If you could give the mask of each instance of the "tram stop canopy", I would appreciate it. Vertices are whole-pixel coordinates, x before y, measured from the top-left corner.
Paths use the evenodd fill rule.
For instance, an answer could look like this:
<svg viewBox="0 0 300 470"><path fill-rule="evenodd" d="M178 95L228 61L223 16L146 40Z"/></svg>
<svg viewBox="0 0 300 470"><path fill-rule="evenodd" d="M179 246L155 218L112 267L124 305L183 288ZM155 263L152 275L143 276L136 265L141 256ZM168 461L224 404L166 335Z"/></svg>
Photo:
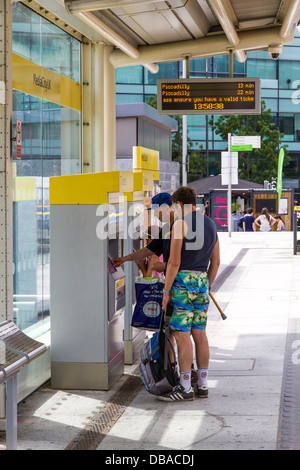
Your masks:
<svg viewBox="0 0 300 470"><path fill-rule="evenodd" d="M249 2L238 0L123 0L41 0L37 2L53 14L66 21L90 40L100 41L115 48L109 58L115 67L119 67L142 64L152 72L158 72L158 63L182 60L184 58L208 57L227 54L232 49L240 63L245 61L247 51L253 50L268 49L272 58L277 59L283 46L292 42L297 24L300 18L300 0L253 0Z"/></svg>

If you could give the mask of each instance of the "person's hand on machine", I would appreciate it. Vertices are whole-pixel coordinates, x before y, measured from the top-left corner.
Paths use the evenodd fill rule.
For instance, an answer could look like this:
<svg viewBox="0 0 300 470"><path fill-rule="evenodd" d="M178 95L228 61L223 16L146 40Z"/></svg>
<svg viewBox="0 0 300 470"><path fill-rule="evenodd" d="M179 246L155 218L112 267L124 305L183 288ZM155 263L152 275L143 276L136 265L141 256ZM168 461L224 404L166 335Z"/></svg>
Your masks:
<svg viewBox="0 0 300 470"><path fill-rule="evenodd" d="M122 257L118 257L120 258L115 258L111 260L112 263L114 267L117 267L124 263L124 258Z"/></svg>

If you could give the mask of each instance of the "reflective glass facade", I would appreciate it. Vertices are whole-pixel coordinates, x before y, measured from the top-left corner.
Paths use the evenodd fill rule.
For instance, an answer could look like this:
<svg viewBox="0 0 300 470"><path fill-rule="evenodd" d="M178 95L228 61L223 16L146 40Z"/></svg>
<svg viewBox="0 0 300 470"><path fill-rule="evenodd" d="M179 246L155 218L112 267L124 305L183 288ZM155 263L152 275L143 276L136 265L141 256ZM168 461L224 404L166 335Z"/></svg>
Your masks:
<svg viewBox="0 0 300 470"><path fill-rule="evenodd" d="M80 81L81 43L62 30L20 3L13 3L13 135L16 135L16 124L19 119L22 124L22 141L21 158L17 158L16 141L13 145L13 181L14 187L13 200L14 236L14 320L21 329L28 329L34 337L34 330L41 332L49 328L50 302L50 238L49 177L66 174L81 173L81 88Z"/></svg>
<svg viewBox="0 0 300 470"><path fill-rule="evenodd" d="M274 116L274 121L285 135L283 141L288 146L288 150L291 157L291 161L288 167L284 169L284 185L288 188L294 188L300 190L300 107L300 34L297 30L292 44L284 47L282 53L277 61L272 60L267 51L247 52L247 61L243 64L239 63L234 59L234 77L242 76L255 77L260 77L262 86L261 92L262 98ZM159 64L159 74L153 75L140 67L129 67L117 69L117 103L129 103L141 101L147 102L149 96L156 95L156 79L161 78L182 78L182 62ZM188 116L188 136L192 142L192 148L198 149L201 145L204 153L208 147L209 157L208 174L218 174L220 170L221 151L227 149L227 142L222 141L221 137L214 133L208 123L206 116L194 116ZM229 62L228 55L208 58L194 59L190 61L190 78L229 77ZM218 119L217 114L213 119Z"/></svg>

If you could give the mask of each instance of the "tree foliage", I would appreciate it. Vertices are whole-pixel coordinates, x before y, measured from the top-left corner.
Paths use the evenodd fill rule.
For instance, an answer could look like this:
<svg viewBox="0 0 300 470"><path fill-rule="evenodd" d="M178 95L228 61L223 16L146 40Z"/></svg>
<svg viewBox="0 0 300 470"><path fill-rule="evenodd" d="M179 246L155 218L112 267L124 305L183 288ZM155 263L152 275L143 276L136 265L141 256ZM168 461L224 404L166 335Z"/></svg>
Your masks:
<svg viewBox="0 0 300 470"><path fill-rule="evenodd" d="M281 146L285 149L284 167L288 165L290 160L287 150L287 146L281 144L284 134L280 132L279 128L275 126L274 120L270 109L267 109L265 102L261 101L261 115L226 115L222 116L215 122L211 119L209 123L214 131L222 137L222 139L227 141L229 133L236 136L259 135L261 138L261 149L254 149L249 152L239 152L239 178L259 183L263 183L265 179L269 181L277 176L279 150Z"/></svg>
<svg viewBox="0 0 300 470"><path fill-rule="evenodd" d="M207 176L207 169L208 163L205 154L200 150L203 148L202 144L196 143L191 140L187 133L187 183L200 179ZM172 160L180 163L181 172L182 174L182 155L183 151L182 140L182 115L178 116L173 116L173 118L177 120L178 124L178 131L172 134ZM194 144L199 148L192 148Z"/></svg>
<svg viewBox="0 0 300 470"><path fill-rule="evenodd" d="M202 145L199 145L199 148L195 149L192 149L193 142L187 134L187 183L191 182L201 178L207 174L207 162L204 154L201 153ZM178 130L172 133L172 160L180 163L180 175L182 180L182 154L183 150L182 143L182 115L177 115L172 117L177 121L178 125ZM157 96L152 96L147 100L147 104L157 109Z"/></svg>

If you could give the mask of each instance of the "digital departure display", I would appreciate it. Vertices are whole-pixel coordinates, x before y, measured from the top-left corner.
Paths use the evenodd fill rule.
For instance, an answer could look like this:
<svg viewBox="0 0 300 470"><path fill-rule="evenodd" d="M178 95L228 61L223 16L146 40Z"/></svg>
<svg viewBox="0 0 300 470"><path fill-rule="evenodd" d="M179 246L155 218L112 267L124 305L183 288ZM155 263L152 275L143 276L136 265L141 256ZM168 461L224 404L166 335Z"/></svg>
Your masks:
<svg viewBox="0 0 300 470"><path fill-rule="evenodd" d="M161 114L178 115L199 114L211 115L228 114L260 114L261 110L260 78L244 78L214 79L157 79L157 91L158 113Z"/></svg>

